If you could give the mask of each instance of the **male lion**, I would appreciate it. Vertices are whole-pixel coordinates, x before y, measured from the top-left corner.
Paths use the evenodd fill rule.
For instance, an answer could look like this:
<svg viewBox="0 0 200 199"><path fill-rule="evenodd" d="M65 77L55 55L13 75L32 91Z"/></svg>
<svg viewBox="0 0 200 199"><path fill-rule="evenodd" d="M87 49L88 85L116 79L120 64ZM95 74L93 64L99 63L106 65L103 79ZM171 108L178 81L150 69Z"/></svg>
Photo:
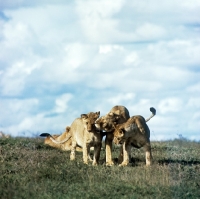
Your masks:
<svg viewBox="0 0 200 199"><path fill-rule="evenodd" d="M103 135L100 131L96 129L95 124L96 119L100 116L100 112L91 112L87 114L81 114L80 118L75 119L71 125L69 133L70 133L72 141L70 160L74 160L75 158L75 150L77 146L79 146L83 148L83 162L88 165L88 156L90 151L90 147L94 146L94 150L93 165L97 165L100 156L100 152L102 144L102 139ZM61 142L56 142L59 143Z"/></svg>
<svg viewBox="0 0 200 199"><path fill-rule="evenodd" d="M114 135L114 143L117 144L122 144L123 150L123 162L118 166L126 166L129 162L129 157L131 152L131 148L132 146L138 148L144 147L146 152L146 164L147 166L151 165L152 161L151 147L150 142L150 131L147 125L145 120L142 116L138 115L130 118L124 123L122 124L118 124L115 126ZM156 109L152 108L150 109L154 115L147 119L148 120L155 115L155 110Z"/></svg>
<svg viewBox="0 0 200 199"><path fill-rule="evenodd" d="M114 132L116 123L117 124L121 124L127 121L130 117L128 109L126 107L118 105L113 107L108 114L97 119L95 124L97 128L101 130L106 131L106 137L105 141L106 147L106 164L107 166L111 166L114 164L112 160L112 156L111 152L112 148L112 143L114 136L113 132ZM118 162L122 162L123 160L123 148L121 147L119 156L118 161ZM155 115L156 111L154 108L150 108L150 110L152 113L152 114L147 120L146 118L146 122L148 121Z"/></svg>
<svg viewBox="0 0 200 199"><path fill-rule="evenodd" d="M112 143L114 136L113 137L114 125L116 124L120 124L126 122L130 117L129 112L127 108L123 106L117 105L118 106L114 106L110 111L110 112L96 120L95 124L97 128L101 130L106 131L106 137L105 141L106 149L106 164L107 166L111 166L114 164L112 160L112 154L111 156L112 147ZM120 151L119 162L122 158L122 155ZM122 149L121 150L122 152Z"/></svg>
<svg viewBox="0 0 200 199"><path fill-rule="evenodd" d="M70 132L69 134L70 128L71 127L67 126L65 132L64 132L60 135L51 135L48 133L42 133L40 136L46 137L44 141L44 144L48 145L52 147L60 149L64 151L68 151L71 150L72 141L71 136ZM82 148L78 146L76 147L76 151L82 151ZM53 141L55 140L60 142L60 143ZM66 139L67 137L67 141Z"/></svg>

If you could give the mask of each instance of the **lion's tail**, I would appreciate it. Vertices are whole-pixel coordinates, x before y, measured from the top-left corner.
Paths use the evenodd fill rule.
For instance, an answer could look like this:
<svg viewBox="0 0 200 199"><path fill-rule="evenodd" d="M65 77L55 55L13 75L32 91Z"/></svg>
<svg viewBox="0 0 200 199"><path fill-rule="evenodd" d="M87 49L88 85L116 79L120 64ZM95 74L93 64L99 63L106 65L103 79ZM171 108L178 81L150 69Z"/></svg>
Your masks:
<svg viewBox="0 0 200 199"><path fill-rule="evenodd" d="M152 117L154 117L156 114L156 109L152 107L151 106L150 110L152 113L152 115L144 121L148 122Z"/></svg>
<svg viewBox="0 0 200 199"><path fill-rule="evenodd" d="M43 133L39 135L42 137L47 137L52 135L48 133L47 133Z"/></svg>
<svg viewBox="0 0 200 199"><path fill-rule="evenodd" d="M47 133L43 133L41 134L40 135L40 136L49 138L53 143L58 144L62 144L66 142L71 138L71 134L68 134L66 138L65 139L61 141L57 141L51 134Z"/></svg>
<svg viewBox="0 0 200 199"><path fill-rule="evenodd" d="M72 137L71 134L68 134L66 138L64 140L60 141L55 140L54 137L50 136L51 141L55 143L56 144L62 144L66 142Z"/></svg>

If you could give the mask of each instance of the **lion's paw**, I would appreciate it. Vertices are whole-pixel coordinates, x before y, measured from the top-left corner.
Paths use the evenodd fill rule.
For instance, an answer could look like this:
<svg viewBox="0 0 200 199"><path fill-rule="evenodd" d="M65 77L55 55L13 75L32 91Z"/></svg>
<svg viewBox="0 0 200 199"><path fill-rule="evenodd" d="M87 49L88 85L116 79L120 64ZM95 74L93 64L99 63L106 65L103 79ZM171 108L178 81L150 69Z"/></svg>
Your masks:
<svg viewBox="0 0 200 199"><path fill-rule="evenodd" d="M93 166L97 166L98 165L97 162L93 162L92 164Z"/></svg>
<svg viewBox="0 0 200 199"><path fill-rule="evenodd" d="M108 162L107 161L106 166L113 166L115 164L112 162Z"/></svg>
<svg viewBox="0 0 200 199"><path fill-rule="evenodd" d="M121 162L123 163L119 164L120 167L125 166L129 165L128 164L128 162Z"/></svg>

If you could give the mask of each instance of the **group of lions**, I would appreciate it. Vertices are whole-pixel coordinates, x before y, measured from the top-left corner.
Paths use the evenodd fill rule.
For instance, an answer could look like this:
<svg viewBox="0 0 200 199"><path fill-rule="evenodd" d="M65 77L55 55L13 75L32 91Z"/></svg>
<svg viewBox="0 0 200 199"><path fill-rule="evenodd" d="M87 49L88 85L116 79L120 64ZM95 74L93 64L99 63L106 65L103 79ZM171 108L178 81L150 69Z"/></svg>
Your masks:
<svg viewBox="0 0 200 199"><path fill-rule="evenodd" d="M147 166L152 164L152 158L150 140L150 131L146 123L148 121L156 114L155 108L151 107L150 110L152 114L149 118L145 120L143 116L138 115L130 117L129 112L127 108L123 106L115 106L104 116L100 116L100 112L90 112L87 114L81 114L81 117L74 120L70 127L66 126L66 131L60 135L55 135L51 136L50 134L46 133L41 134L40 136L46 136L44 143L53 147L58 148L62 150L71 151L70 156L70 160L74 160L76 151L83 151L83 162L88 165L88 160L92 160L92 165L97 165L100 157L100 153L102 145L102 140L103 136L106 136L105 140L106 152L106 165L111 166L114 164L112 160L112 142L118 145L119 144L121 145L120 149L120 153L118 159L119 166L125 166L129 163L129 159L132 146L138 148L144 147L146 154L146 164ZM94 154L92 159L90 156L90 150L92 146L94 149Z"/></svg>

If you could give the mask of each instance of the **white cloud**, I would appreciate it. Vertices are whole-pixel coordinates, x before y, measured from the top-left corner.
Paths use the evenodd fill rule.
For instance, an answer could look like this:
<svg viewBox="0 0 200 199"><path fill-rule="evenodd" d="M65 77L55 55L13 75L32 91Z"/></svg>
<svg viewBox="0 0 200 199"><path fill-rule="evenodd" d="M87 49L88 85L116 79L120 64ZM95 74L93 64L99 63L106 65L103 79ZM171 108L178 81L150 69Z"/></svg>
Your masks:
<svg viewBox="0 0 200 199"><path fill-rule="evenodd" d="M12 133L12 131L8 132L11 134L19 131L18 126L18 125L21 121L24 118L29 117L30 114L33 114L37 112L38 110L39 100L35 98L29 99L18 99L12 98L10 99L1 99L0 102L1 112L4 113L0 115L0 120L1 122L0 127L2 127L6 129L6 131L12 126L14 125L16 127Z"/></svg>
<svg viewBox="0 0 200 199"><path fill-rule="evenodd" d="M108 1L104 0L98 1L93 1L89 0L87 1L77 1L77 13L79 14L80 18L80 22L82 26L83 31L85 35L89 42L90 41L97 43L101 43L108 42L113 39L117 37L118 38L120 33L117 30L118 21L117 20L113 18L113 15L119 12L122 7L124 3L124 0Z"/></svg>
<svg viewBox="0 0 200 199"><path fill-rule="evenodd" d="M165 37L166 32L164 28L161 26L156 25L154 24L146 23L136 29L135 32L136 36L140 39L147 40L151 40L158 39L164 37Z"/></svg>
<svg viewBox="0 0 200 199"><path fill-rule="evenodd" d="M35 38L32 38L33 34L26 24L25 24L21 22L17 22L16 24L8 23L8 24L6 23L4 27L4 39L6 40L5 47L9 48L10 47L16 47L20 48L25 45L26 45L28 44L26 43Z"/></svg>
<svg viewBox="0 0 200 199"><path fill-rule="evenodd" d="M200 122L200 109L198 112L194 112L192 116L188 118L188 125L187 127L190 132L197 132L197 133L199 137Z"/></svg>
<svg viewBox="0 0 200 199"><path fill-rule="evenodd" d="M81 66L82 65L84 65L87 60L90 59L91 55L95 54L93 52L94 48L92 46L86 45L79 43L74 43L66 46L65 47L66 59L65 57L64 62L64 63L69 70L75 69Z"/></svg>
<svg viewBox="0 0 200 199"><path fill-rule="evenodd" d="M127 65L131 65L138 66L140 64L140 60L138 55L137 52L130 52L125 58L124 64Z"/></svg>
<svg viewBox="0 0 200 199"><path fill-rule="evenodd" d="M196 94L200 93L200 82L197 83L186 88L187 91L191 93L198 93Z"/></svg>
<svg viewBox="0 0 200 199"><path fill-rule="evenodd" d="M178 66L183 65L183 67L190 67L190 65L194 65L198 64L200 60L199 61L198 53L200 50L200 40L191 38L190 40L177 40L165 41L159 42L155 44L150 44L146 52L144 52L148 54L145 56L149 57L148 61L150 61L156 64L160 64L165 65L169 64Z"/></svg>
<svg viewBox="0 0 200 199"><path fill-rule="evenodd" d="M200 100L200 97L191 97L188 102L187 106L190 108L192 108L199 109L200 111L200 102L199 104Z"/></svg>
<svg viewBox="0 0 200 199"><path fill-rule="evenodd" d="M147 2L139 1L129 1L119 0L115 1L79 0L70 3L63 0L53 1L25 1L1 1L0 36L0 92L2 112L0 128L7 133L18 135L25 133L30 136L32 132L58 132L71 122L82 113L93 111L101 111L101 115L107 113L115 104L121 104L127 107L131 115L140 114L146 118L151 114L148 109L152 106L157 109L157 114L148 124L154 136L160 139L174 137L181 133L191 137L198 136L199 122L199 66L200 62L199 55L200 50L199 25L199 1L193 1L180 0L160 2L153 0Z"/></svg>
<svg viewBox="0 0 200 199"><path fill-rule="evenodd" d="M61 113L66 112L68 106L68 102L74 97L70 94L63 94L62 96L58 96L56 100L55 101L56 106L55 108L55 112L57 113Z"/></svg>
<svg viewBox="0 0 200 199"><path fill-rule="evenodd" d="M118 104L120 105L126 103L128 101L133 101L133 100L135 96L135 94L133 93L118 93L118 94L113 96L113 97L108 98L107 100L110 104L114 104L118 105Z"/></svg>
<svg viewBox="0 0 200 199"><path fill-rule="evenodd" d="M21 7L31 7L48 5L64 4L67 2L64 0L56 0L58 1L52 0L34 0L36 1L28 0L17 0L13 1L11 0L3 1L5 0L0 0L1 8L6 9L15 9Z"/></svg>
<svg viewBox="0 0 200 199"><path fill-rule="evenodd" d="M182 109L183 105L182 99L181 101L179 98L171 97L173 98L169 98L161 100L161 101L158 106L159 112L163 114L169 113L172 112L178 112Z"/></svg>
<svg viewBox="0 0 200 199"><path fill-rule="evenodd" d="M121 46L117 45L100 45L99 48L99 53L102 54L106 54L114 51L117 50L123 51L125 49Z"/></svg>
<svg viewBox="0 0 200 199"><path fill-rule="evenodd" d="M20 95L23 91L27 83L33 72L34 72L41 68L44 63L48 61L46 60L41 58L41 59L38 57L28 56L29 60L24 58L22 59L17 60L12 63L11 66L6 68L5 70L1 71L0 75L1 79L0 78L1 85L1 89L0 93L3 95L8 96L16 96Z"/></svg>
<svg viewBox="0 0 200 199"><path fill-rule="evenodd" d="M187 1L186 0L181 2L183 3L181 4L183 7L184 8L188 10L188 9L192 11L195 10L199 10L200 8L200 2L197 0L195 0Z"/></svg>

